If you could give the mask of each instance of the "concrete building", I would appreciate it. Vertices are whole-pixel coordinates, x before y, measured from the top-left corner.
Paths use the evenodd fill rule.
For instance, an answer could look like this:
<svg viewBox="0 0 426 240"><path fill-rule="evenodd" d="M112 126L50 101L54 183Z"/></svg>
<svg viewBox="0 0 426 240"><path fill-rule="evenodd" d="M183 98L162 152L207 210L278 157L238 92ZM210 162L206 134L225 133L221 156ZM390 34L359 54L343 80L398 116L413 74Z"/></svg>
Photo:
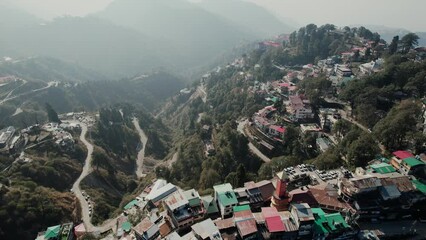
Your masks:
<svg viewBox="0 0 426 240"><path fill-rule="evenodd" d="M299 239L312 239L313 233L313 227L315 220L311 207L307 204L305 203L301 203L303 204L291 204L289 209L299 229Z"/></svg>
<svg viewBox="0 0 426 240"><path fill-rule="evenodd" d="M218 205L222 218L232 213L232 208L238 204L238 201L236 196L232 188L231 184L227 183L224 184L213 186L214 192L214 197Z"/></svg>
<svg viewBox="0 0 426 240"><path fill-rule="evenodd" d="M152 240L157 239L160 235L159 229L158 226L151 221L150 222L149 218L144 218L139 224L134 227L133 228L135 235L137 240Z"/></svg>

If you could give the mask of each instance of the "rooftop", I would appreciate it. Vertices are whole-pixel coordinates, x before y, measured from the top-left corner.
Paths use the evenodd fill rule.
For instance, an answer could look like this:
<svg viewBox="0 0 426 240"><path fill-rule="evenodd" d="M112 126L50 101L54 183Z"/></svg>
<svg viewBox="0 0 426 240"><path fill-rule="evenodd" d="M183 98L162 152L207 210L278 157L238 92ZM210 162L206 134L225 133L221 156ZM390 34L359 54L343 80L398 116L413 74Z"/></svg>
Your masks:
<svg viewBox="0 0 426 240"><path fill-rule="evenodd" d="M319 124L313 123L309 123L311 124L300 124L301 131L304 133L307 132L316 132L321 131L321 128L317 125Z"/></svg>
<svg viewBox="0 0 426 240"><path fill-rule="evenodd" d="M142 235L146 232L152 227L155 225L154 223L149 220L149 218L145 218L138 224L134 227L133 228L133 229L137 234Z"/></svg>
<svg viewBox="0 0 426 240"><path fill-rule="evenodd" d="M224 206L228 206L238 204L238 201L234 192L231 190L232 191L222 192L218 193L218 202Z"/></svg>
<svg viewBox="0 0 426 240"><path fill-rule="evenodd" d="M250 210L250 206L248 205L240 205L242 206L237 206L233 207L233 211L234 213L247 210Z"/></svg>
<svg viewBox="0 0 426 240"><path fill-rule="evenodd" d="M201 200L198 192L194 189L189 189L191 190L184 191L183 194L184 196L188 201L191 207L195 206L199 206L201 202Z"/></svg>
<svg viewBox="0 0 426 240"><path fill-rule="evenodd" d="M404 159L406 158L413 157L415 156L411 153L407 151L405 151L399 150L401 151L397 151L393 152L393 155L400 159Z"/></svg>
<svg viewBox="0 0 426 240"><path fill-rule="evenodd" d="M413 167L420 165L424 165L425 164L424 162L413 157L409 157L404 159L403 158L403 162L408 165L408 166Z"/></svg>
<svg viewBox="0 0 426 240"><path fill-rule="evenodd" d="M423 183L418 180L412 180L412 182L416 188L418 190L424 194L426 194L426 184Z"/></svg>
<svg viewBox="0 0 426 240"><path fill-rule="evenodd" d="M124 206L124 209L127 210L131 208L137 204L138 202L139 201L135 199L133 200Z"/></svg>
<svg viewBox="0 0 426 240"><path fill-rule="evenodd" d="M302 204L291 204L292 207L296 209L296 212L300 221L307 221L314 220L314 219L313 215L312 210L309 205L305 203L300 203Z"/></svg>
<svg viewBox="0 0 426 240"><path fill-rule="evenodd" d="M261 195L264 201L265 201L271 198L275 189L271 181L267 180L262 180L264 181L257 182L256 185L259 189L261 193Z"/></svg>
<svg viewBox="0 0 426 240"><path fill-rule="evenodd" d="M211 240L218 239L222 239L220 236L219 230L210 218L207 219L201 222L195 224L191 226L191 227L195 234L199 236L203 239L213 239Z"/></svg>
<svg viewBox="0 0 426 240"><path fill-rule="evenodd" d="M253 234L257 232L258 231L255 219L248 219L244 220L236 222L236 225L239 232L242 238L243 237L248 236Z"/></svg>
<svg viewBox="0 0 426 240"><path fill-rule="evenodd" d="M217 185L213 186L214 191L218 193L224 192L233 191L232 185L229 183L223 183L225 184Z"/></svg>
<svg viewBox="0 0 426 240"><path fill-rule="evenodd" d="M312 208L312 211L315 217L315 221L314 230L323 234L337 232L343 229L348 229L350 228L340 213L335 213L327 214L320 208Z"/></svg>
<svg viewBox="0 0 426 240"><path fill-rule="evenodd" d="M206 210L207 215L208 214L215 213L219 211L217 205L212 196L205 196L201 197L201 198L203 202L203 205Z"/></svg>
<svg viewBox="0 0 426 240"><path fill-rule="evenodd" d="M267 227L269 232L272 233L277 232L281 232L286 231L286 229L280 216L279 215L277 216L265 218L266 224Z"/></svg>
<svg viewBox="0 0 426 240"><path fill-rule="evenodd" d="M166 205L168 206L171 211L173 211L179 208L189 204L188 200L185 197L182 193L181 191L176 191L164 200Z"/></svg>
<svg viewBox="0 0 426 240"><path fill-rule="evenodd" d="M215 225L219 228L218 229L222 230L231 228L235 226L235 223L233 218L227 218L225 219L218 219L214 221Z"/></svg>
<svg viewBox="0 0 426 240"><path fill-rule="evenodd" d="M395 168L389 164L384 162L382 162L382 163L370 165L371 169L372 169L376 172L381 174L385 174L389 173L396 172Z"/></svg>

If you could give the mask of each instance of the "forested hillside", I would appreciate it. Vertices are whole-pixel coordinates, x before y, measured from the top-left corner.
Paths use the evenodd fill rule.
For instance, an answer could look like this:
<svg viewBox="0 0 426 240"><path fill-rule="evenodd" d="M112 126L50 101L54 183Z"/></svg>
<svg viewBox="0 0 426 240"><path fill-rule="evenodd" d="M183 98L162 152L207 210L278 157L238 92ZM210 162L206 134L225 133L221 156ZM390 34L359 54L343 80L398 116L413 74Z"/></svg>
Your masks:
<svg viewBox="0 0 426 240"><path fill-rule="evenodd" d="M355 28L344 27L340 29L330 24L317 27L313 23L292 33L287 41L276 47L261 47L251 52L244 54L234 62L216 68L203 77L202 83L206 87L207 99L205 103L199 98L181 101L177 97L170 103L164 119L174 125L178 126L179 159L169 171L162 168L156 173L172 181L192 188L199 182L198 189L207 189L216 183L231 182L238 187L243 174L245 180L271 177L272 170L307 162L315 163L320 169L331 169L344 165L350 168L363 166L382 152L384 148L389 152L399 149L412 149L416 154L424 151L425 136L419 132L420 110L420 99L425 97L425 61L416 61L413 51L418 39L414 33L401 36L401 41L396 42L399 50L392 51L392 44L388 45L379 35L363 27ZM236 121L243 117L249 117L266 105L264 95L256 94L253 89L258 83L284 79L290 71L303 71L302 65L315 64L320 60L354 51L346 64L355 71L363 63L380 58L384 59L383 71L373 74L356 77L336 89L326 72L318 72L301 80L294 79L299 94L305 94L316 112L321 108L333 106L343 109L343 105L327 102L329 98L337 99L344 103L348 102L348 107L353 109L351 117L365 126L364 130L344 119L337 121L332 133L340 137L337 144L323 153L312 151L312 147L315 143L315 138L302 135L297 124L286 123L286 139L280 147L281 157L273 158L271 162L265 163L258 169L260 162L256 157L251 158L246 146L245 138L237 130ZM216 155L207 157L201 150L206 148L200 142L210 141L210 136L205 133L204 126L210 126L212 130L211 140L216 149ZM368 42L369 46L361 56L356 50L364 42ZM188 168L195 174L195 178L188 178L186 172ZM282 104L275 103L273 107L282 108ZM368 127L371 134L364 134ZM227 144L220 140L227 138ZM250 156L243 158L238 157L244 155ZM320 122L321 114L316 121ZM179 109L175 113L171 109ZM235 141L237 145L231 144Z"/></svg>

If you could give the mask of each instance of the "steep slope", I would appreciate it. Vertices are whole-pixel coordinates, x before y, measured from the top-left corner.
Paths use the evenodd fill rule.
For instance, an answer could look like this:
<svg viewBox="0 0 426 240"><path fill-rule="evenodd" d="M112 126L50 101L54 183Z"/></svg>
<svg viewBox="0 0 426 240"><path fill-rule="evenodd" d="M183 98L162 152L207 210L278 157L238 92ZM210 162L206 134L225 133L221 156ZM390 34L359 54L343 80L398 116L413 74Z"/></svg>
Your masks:
<svg viewBox="0 0 426 240"><path fill-rule="evenodd" d="M265 9L253 3L239 0L208 0L200 2L199 6L205 10L223 17L224 18L233 22L239 26L248 30L254 35L265 38L266 37L292 31L291 27L285 24Z"/></svg>
<svg viewBox="0 0 426 240"><path fill-rule="evenodd" d="M87 69L78 65L62 61L58 59L47 57L34 57L21 60L16 60L0 62L0 76L6 76L11 75L26 79L37 80L45 82L55 81L78 82L106 80L109 78L89 69Z"/></svg>
<svg viewBox="0 0 426 240"><path fill-rule="evenodd" d="M167 41L178 51L187 58L179 59L179 64L185 63L190 64L199 64L199 61L205 61L229 49L244 40L251 40L255 38L252 34L248 34L246 29L240 27L228 20L204 10L195 4L181 0L160 0L156 1L144 0L135 1L133 0L116 0L109 5L105 10L97 14L97 17L109 20L118 25L129 27L137 30L148 36L155 36Z"/></svg>

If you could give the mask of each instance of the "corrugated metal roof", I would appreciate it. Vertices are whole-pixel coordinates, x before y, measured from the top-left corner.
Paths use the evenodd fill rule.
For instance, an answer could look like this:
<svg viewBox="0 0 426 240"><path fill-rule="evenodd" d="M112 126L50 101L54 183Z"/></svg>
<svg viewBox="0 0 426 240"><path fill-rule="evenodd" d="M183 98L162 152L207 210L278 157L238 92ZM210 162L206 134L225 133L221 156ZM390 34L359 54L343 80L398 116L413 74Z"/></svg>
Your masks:
<svg viewBox="0 0 426 240"><path fill-rule="evenodd" d="M238 231L242 238L243 237L248 236L257 232L258 231L256 223L257 222L253 219L248 219L246 220L237 222L236 224Z"/></svg>
<svg viewBox="0 0 426 240"><path fill-rule="evenodd" d="M311 209L309 205L305 203L300 203L302 204L291 204L295 209L296 207L298 217L300 221L307 221L314 220L313 214Z"/></svg>
<svg viewBox="0 0 426 240"><path fill-rule="evenodd" d="M165 203L170 209L172 211L190 203L188 201L182 193L181 191L177 191L175 192L165 199Z"/></svg>
<svg viewBox="0 0 426 240"><path fill-rule="evenodd" d="M276 208L268 207L262 207L261 210L263 216L265 220L270 217L272 217L279 216L278 212Z"/></svg>
<svg viewBox="0 0 426 240"><path fill-rule="evenodd" d="M230 228L235 227L235 223L233 218L228 218L226 219L219 219L214 221L215 225L217 226L219 230L229 229Z"/></svg>
<svg viewBox="0 0 426 240"><path fill-rule="evenodd" d="M425 164L424 162L413 157L411 157L403 159L403 162L408 165L408 166L413 167L420 165L424 165Z"/></svg>
<svg viewBox="0 0 426 240"><path fill-rule="evenodd" d="M273 216L275 217L271 217L265 218L266 224L267 227L269 232L272 233L281 232L286 231L285 227L282 221L280 216Z"/></svg>
<svg viewBox="0 0 426 240"><path fill-rule="evenodd" d="M400 159L404 159L406 158L413 157L415 156L411 153L407 151L405 151L399 150L401 151L397 151L393 152L393 155Z"/></svg>
<svg viewBox="0 0 426 240"><path fill-rule="evenodd" d="M234 213L247 210L250 210L250 206L248 205L240 205L242 206L237 206L233 207L233 211Z"/></svg>
<svg viewBox="0 0 426 240"><path fill-rule="evenodd" d="M220 236L219 231L219 230L210 218L207 219L201 222L195 224L191 226L192 230L203 239L206 239L210 237L210 239L215 239L211 237L214 236L216 236L218 233Z"/></svg>

